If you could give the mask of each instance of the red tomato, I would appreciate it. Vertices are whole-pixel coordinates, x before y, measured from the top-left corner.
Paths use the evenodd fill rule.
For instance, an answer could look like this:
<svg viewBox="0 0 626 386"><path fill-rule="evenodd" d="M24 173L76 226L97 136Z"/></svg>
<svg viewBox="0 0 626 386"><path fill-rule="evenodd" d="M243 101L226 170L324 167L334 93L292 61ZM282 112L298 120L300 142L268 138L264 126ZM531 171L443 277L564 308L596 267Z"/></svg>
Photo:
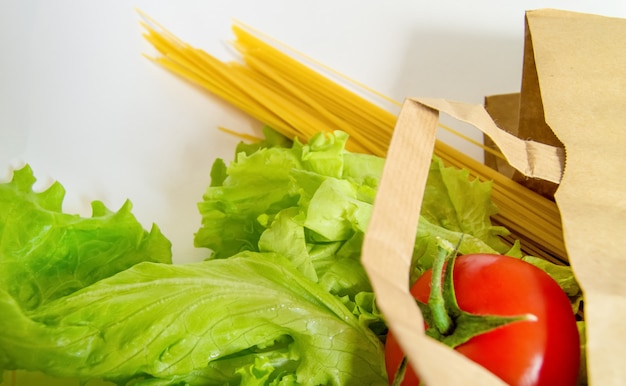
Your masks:
<svg viewBox="0 0 626 386"><path fill-rule="evenodd" d="M569 300L558 284L543 271L529 263L521 260L501 255L477 254L457 257L455 264L453 281L458 304L461 310L474 314L510 316L532 313L537 320L516 322L476 336L454 349L487 369L511 385L539 386L575 385L578 377L580 357L579 334ZM388 334L386 346L387 369L391 381L403 355L393 334ZM429 269L419 278L411 289L411 293L419 301L427 303L430 291L432 273ZM418 385L417 377L409 366L402 385Z"/></svg>

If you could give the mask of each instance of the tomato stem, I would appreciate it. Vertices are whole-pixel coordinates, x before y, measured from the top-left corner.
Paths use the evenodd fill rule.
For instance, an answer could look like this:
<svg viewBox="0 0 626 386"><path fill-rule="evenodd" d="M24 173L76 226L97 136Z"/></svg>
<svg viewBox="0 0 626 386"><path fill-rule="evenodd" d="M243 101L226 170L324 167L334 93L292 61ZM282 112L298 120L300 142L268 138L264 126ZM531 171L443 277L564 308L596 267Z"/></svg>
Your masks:
<svg viewBox="0 0 626 386"><path fill-rule="evenodd" d="M524 314L511 316L489 315L474 315L461 310L457 302L454 284L453 275L456 258L457 250L449 241L440 239L438 245L438 253L433 263L430 293L427 304L417 302L428 326L426 334L453 348L468 341L473 337L511 323L522 321L532 321L536 319L535 315Z"/></svg>
<svg viewBox="0 0 626 386"><path fill-rule="evenodd" d="M436 328L441 335L448 335L454 327L453 321L449 314L445 299L443 292L442 284L443 268L449 256L455 255L456 251L452 244L440 238L439 243L438 253L433 263L432 272L431 291L429 296L428 305L431 311L434 324Z"/></svg>

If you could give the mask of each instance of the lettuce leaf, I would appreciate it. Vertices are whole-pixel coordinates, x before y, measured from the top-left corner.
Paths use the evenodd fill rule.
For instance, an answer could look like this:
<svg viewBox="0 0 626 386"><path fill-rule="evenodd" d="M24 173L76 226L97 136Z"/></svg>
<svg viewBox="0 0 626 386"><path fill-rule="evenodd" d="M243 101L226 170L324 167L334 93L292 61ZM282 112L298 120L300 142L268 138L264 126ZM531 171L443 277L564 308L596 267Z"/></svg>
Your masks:
<svg viewBox="0 0 626 386"><path fill-rule="evenodd" d="M202 216L202 228L196 233L194 241L197 247L208 246L213 249L215 258L226 258L244 250L256 250L260 234L265 228L256 220L260 215L273 216L281 209L295 205L297 201L296 192L290 192L290 171L301 163L293 152L279 148L264 148L247 157L244 152L237 155L238 161L230 165L226 171L217 173L216 168L226 167L223 162L214 164L212 175L228 174L222 185L209 187L203 203L199 204L199 209ZM220 201L219 196L225 197Z"/></svg>
<svg viewBox="0 0 626 386"><path fill-rule="evenodd" d="M219 169L219 180L214 179L198 205L203 222L195 237L196 246L210 249L210 259L224 258L244 250L274 252L284 254L308 277L339 297L348 296L353 303L357 294L371 290L368 279L360 263L361 242L369 221L376 192L384 165L384 159L376 156L352 153L344 150L348 135L340 130L330 134L318 133L305 145L296 140L288 147L281 141L272 140L280 146L272 146L270 141L250 152L239 152L229 166L222 160L215 160L214 169ZM414 252L415 276L430 267L437 251L436 237L443 237L454 243L461 240L460 251L464 253L479 252L506 252L508 248L499 237L508 233L506 229L492 225L489 217L497 211L490 198L491 184L470 179L467 171L447 167L435 156L431 165Z"/></svg>
<svg viewBox="0 0 626 386"><path fill-rule="evenodd" d="M185 265L169 265L145 262L31 311L24 311L4 290L0 292L0 362L6 368L41 370L53 375L90 378L99 377L122 383L145 384L233 385L290 384L315 385L387 385L383 348L379 339L341 301L307 278L285 258L275 253L243 252L230 258Z"/></svg>
<svg viewBox="0 0 626 386"><path fill-rule="evenodd" d="M65 190L57 181L43 192L34 192L32 188L35 181L31 167L27 165L13 173L11 182L0 184L0 289L6 291L23 309L32 310L144 261L171 263L171 244L154 224L150 232L146 232L131 213L132 203L126 202L118 212L109 211L100 200L92 202L93 216L88 218L62 213L62 206Z"/></svg>
<svg viewBox="0 0 626 386"><path fill-rule="evenodd" d="M188 265L171 265L170 243L155 227L147 233L133 217L129 201L117 212L110 211L100 202L93 202L93 217L86 218L61 212L64 190L58 182L39 194L33 191L34 178L31 169L27 166L14 172L13 179L0 188L0 369L38 372L65 379L105 379L121 384L167 385L176 384L248 384L336 384L386 384L382 343L369 327L377 312L370 298L352 302L337 298L317 283L316 271L310 261L301 261L302 266L293 266L297 261L273 252L261 253L245 252L223 259ZM277 213L275 237L292 237L303 229L299 218L288 211ZM297 256L309 251L285 248L281 254ZM272 235L268 233L267 242L273 245ZM294 160L285 156L284 162L291 164ZM317 254L327 256L320 247ZM283 195L279 188L275 197Z"/></svg>
<svg viewBox="0 0 626 386"><path fill-rule="evenodd" d="M497 251L504 252L509 248L500 237L509 233L505 228L492 225L490 218L497 213L497 208L491 199L492 181L484 182L471 178L468 170L449 167L445 167L441 159L435 157L430 168L422 208L420 213L423 219L432 224L450 231L462 233L482 241Z"/></svg>

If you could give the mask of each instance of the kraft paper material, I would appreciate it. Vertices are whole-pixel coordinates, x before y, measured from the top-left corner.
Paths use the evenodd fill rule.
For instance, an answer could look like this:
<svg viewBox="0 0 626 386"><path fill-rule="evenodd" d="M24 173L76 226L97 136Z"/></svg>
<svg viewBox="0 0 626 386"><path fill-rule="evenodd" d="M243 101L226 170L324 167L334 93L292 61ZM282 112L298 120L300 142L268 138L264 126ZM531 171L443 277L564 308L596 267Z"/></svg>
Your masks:
<svg viewBox="0 0 626 386"><path fill-rule="evenodd" d="M413 366L427 385L456 385L467 384L468 377L486 386L504 385L503 382L482 368L446 346L425 335L421 313L409 291L409 270L424 189L434 148L439 115L437 111L425 105L409 99L405 101L394 130L372 214L365 237L362 252L362 261L377 297L377 302L394 334L399 338L399 343Z"/></svg>
<svg viewBox="0 0 626 386"><path fill-rule="evenodd" d="M519 123L520 93L510 93L508 94L502 94L486 96L484 102L485 108L498 127L510 133L519 137L518 132ZM485 150L484 155L484 163L509 178L513 177L516 171L506 160L496 156ZM487 135L483 135L483 141L484 145L495 150L499 150L493 141Z"/></svg>
<svg viewBox="0 0 626 386"><path fill-rule="evenodd" d="M626 379L626 241L626 179L622 175L626 159L626 26L626 20L552 10L527 12L528 25L532 36L536 66L546 122L560 141L564 144L567 156L565 174L554 196L562 217L565 240L570 262L585 294L585 319L587 323L587 348L589 380L592 385L622 385Z"/></svg>
<svg viewBox="0 0 626 386"><path fill-rule="evenodd" d="M558 139L545 121L543 103L541 95L534 51L532 35L528 22L528 17L525 18L525 34L523 68L520 96L520 102L518 115L519 119L517 127L517 134L520 138L529 139L554 146L563 147L562 143ZM513 175L513 179L540 194L549 198L554 199L554 194L559 185L539 179L530 178L521 173L516 171Z"/></svg>

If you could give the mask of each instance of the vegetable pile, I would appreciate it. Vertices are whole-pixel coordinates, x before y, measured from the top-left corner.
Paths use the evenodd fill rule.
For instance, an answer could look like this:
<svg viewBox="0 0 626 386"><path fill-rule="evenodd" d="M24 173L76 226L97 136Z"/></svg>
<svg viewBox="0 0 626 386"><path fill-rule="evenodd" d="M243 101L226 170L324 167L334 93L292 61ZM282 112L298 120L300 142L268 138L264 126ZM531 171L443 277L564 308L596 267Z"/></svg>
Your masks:
<svg viewBox="0 0 626 386"><path fill-rule="evenodd" d="M96 200L90 219L61 212L64 190L58 182L44 192L33 192L34 175L28 166L15 171L11 181L0 186L0 369L39 371L52 376L108 380L119 384L150 385L188 384L193 385L387 385L384 342L387 330L359 256L385 159L346 151L347 133L318 134L306 144L289 141L267 128L265 140L252 145L240 144L230 165L218 158L211 169L211 183L198 206L203 221L195 237L196 247L208 249L206 261L181 265L171 264L170 243L156 226L146 232L132 215L130 202L115 213ZM459 253L493 253L520 256L517 246L510 250L499 238L508 231L492 225L489 218L496 210L490 200L490 184L468 179L468 172L446 167L436 158L432 160L414 251L412 281L432 266L437 255L439 238L458 245ZM571 270L558 274L569 278Z"/></svg>

